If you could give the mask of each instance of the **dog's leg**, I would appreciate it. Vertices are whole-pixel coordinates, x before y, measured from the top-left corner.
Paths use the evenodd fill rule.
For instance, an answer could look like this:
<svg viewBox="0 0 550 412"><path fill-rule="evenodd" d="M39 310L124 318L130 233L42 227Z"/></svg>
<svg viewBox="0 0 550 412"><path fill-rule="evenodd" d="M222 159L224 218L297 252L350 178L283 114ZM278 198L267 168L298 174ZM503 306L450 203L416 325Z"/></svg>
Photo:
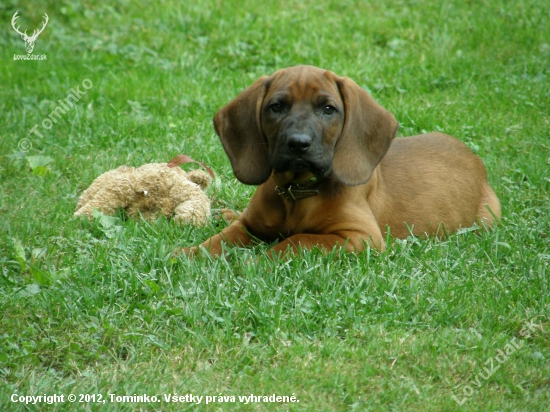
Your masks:
<svg viewBox="0 0 550 412"><path fill-rule="evenodd" d="M252 238L243 222L239 220L235 220L220 233L208 239L198 246L174 249L173 256L177 256L186 255L191 257L200 253L200 248L204 248L213 256L218 256L222 254L223 250L222 244L243 246L252 243Z"/></svg>
<svg viewBox="0 0 550 412"><path fill-rule="evenodd" d="M501 219L501 208L500 203L494 191L488 183L489 182L484 182L482 188L482 194L480 204L479 203L477 214L480 224L484 224L489 227L495 223L495 217L497 221Z"/></svg>
<svg viewBox="0 0 550 412"><path fill-rule="evenodd" d="M277 244L268 251L268 255L273 255L273 253L278 256L281 252L284 255L289 252L295 254L300 248L305 249L311 249L315 247L323 249L327 252L331 251L335 247L344 247L347 252L359 252L363 250L368 246L381 251L385 251L385 243L378 227L376 227L375 233L371 234L354 232L342 232L338 234L300 234L294 235Z"/></svg>

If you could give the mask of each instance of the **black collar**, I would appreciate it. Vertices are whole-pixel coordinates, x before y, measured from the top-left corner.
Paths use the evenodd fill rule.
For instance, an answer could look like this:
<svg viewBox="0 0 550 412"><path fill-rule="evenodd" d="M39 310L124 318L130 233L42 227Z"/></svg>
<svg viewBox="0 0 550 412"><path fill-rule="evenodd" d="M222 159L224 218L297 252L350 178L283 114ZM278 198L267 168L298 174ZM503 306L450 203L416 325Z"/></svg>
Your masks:
<svg viewBox="0 0 550 412"><path fill-rule="evenodd" d="M319 192L319 190L314 188L322 179L316 176L313 176L301 184L295 183L289 183L283 186L276 186L275 189L277 191L278 195L288 200L294 200L294 201L317 195Z"/></svg>

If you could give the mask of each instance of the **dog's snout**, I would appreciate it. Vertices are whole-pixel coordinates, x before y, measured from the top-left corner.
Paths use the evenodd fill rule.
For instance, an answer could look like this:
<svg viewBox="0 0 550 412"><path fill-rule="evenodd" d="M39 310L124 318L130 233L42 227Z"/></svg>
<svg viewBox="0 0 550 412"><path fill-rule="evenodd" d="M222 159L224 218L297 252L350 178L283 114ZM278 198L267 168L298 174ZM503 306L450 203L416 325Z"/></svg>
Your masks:
<svg viewBox="0 0 550 412"><path fill-rule="evenodd" d="M303 154L307 152L311 146L312 142L312 138L307 134L293 134L288 137L287 141L287 145L291 153L296 154Z"/></svg>

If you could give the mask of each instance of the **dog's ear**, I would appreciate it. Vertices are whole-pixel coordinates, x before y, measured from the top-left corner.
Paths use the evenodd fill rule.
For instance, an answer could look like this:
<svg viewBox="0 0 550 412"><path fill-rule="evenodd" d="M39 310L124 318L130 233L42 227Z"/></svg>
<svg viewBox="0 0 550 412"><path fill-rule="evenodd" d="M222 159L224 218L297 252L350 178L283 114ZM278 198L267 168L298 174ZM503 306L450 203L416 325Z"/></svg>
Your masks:
<svg viewBox="0 0 550 412"><path fill-rule="evenodd" d="M242 92L233 100L214 115L214 127L230 160L234 174L238 180L245 184L258 185L264 182L269 178L271 171L268 160L268 148L267 141L261 129L260 118L261 107L268 87L268 76L263 76Z"/></svg>
<svg viewBox="0 0 550 412"><path fill-rule="evenodd" d="M370 178L375 167L386 153L390 146L392 140L396 135L399 124L393 115L382 107L365 91L349 78L334 76L344 104L345 120L342 134L337 142L334 150L333 165L333 171L338 180L347 185L358 185L367 182Z"/></svg>

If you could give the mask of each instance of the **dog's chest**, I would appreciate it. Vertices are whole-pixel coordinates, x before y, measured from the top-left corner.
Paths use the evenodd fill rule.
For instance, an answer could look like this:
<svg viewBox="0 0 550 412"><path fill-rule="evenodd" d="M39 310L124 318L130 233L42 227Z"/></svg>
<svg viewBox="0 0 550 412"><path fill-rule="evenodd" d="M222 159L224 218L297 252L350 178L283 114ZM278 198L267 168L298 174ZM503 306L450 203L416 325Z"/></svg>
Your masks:
<svg viewBox="0 0 550 412"><path fill-rule="evenodd" d="M319 224L319 218L324 214L319 209L322 204L314 197L295 201L285 201L285 212L284 214L278 223L278 233L286 237L302 233L318 233L320 229Z"/></svg>

